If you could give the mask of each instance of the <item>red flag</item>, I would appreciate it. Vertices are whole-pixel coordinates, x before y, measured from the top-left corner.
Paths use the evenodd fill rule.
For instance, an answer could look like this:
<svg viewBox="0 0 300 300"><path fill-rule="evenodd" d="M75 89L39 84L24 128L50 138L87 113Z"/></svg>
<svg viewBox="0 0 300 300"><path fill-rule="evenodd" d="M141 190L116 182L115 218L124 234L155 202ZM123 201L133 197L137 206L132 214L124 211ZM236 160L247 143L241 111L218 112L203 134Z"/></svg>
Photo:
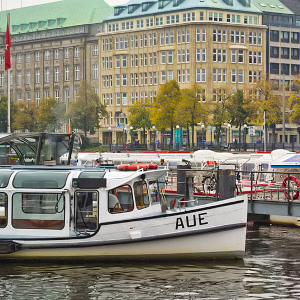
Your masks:
<svg viewBox="0 0 300 300"><path fill-rule="evenodd" d="M11 68L11 60L10 53L11 41L9 28L9 24L7 23L6 39L5 42L5 71Z"/></svg>

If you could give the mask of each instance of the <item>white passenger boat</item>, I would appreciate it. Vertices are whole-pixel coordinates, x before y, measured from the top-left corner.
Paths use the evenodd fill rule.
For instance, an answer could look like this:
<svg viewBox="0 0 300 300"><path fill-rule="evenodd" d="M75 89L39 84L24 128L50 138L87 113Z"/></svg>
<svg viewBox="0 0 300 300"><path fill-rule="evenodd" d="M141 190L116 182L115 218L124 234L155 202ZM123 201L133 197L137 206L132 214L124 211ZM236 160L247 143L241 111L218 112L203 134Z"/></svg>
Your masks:
<svg viewBox="0 0 300 300"><path fill-rule="evenodd" d="M93 168L58 166L2 166L0 170L0 259L101 259L105 260L116 259L177 259L211 257L241 257L245 250L247 211L247 196L242 196L202 205L199 200L184 202L177 201L169 206L161 192L158 179L165 175L167 168L130 171L121 171L114 168Z"/></svg>

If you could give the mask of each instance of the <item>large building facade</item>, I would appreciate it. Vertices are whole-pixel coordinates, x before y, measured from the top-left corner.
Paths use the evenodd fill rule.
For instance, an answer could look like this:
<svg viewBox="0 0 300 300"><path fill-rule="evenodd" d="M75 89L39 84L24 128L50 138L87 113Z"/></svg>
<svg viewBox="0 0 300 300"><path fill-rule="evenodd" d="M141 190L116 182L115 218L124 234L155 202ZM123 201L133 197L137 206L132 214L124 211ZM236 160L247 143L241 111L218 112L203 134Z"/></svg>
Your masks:
<svg viewBox="0 0 300 300"><path fill-rule="evenodd" d="M161 85L170 80L176 79L182 88L190 88L196 84L199 90L199 100L205 102L218 101L227 97L239 88L246 91L266 72L266 26L262 25L262 12L249 1L214 0L208 1L177 0L169 1L162 0L156 1L144 0L146 1L130 1L127 5L114 7L114 13L104 21L105 31L99 34L100 66L101 64L99 80L100 97L107 106L110 117L103 119L100 140L104 145L112 134L112 143L119 143L124 142L124 130L128 132L128 109L135 101L148 99L153 101Z"/></svg>
<svg viewBox="0 0 300 300"><path fill-rule="evenodd" d="M66 108L74 100L81 81L86 80L99 92L98 86L99 72L98 58L99 54L98 41L96 34L103 31L103 20L114 10L102 0L64 0L56 2L11 10L0 13L2 37L3 46L6 29L6 14L10 13L11 42L12 46L11 50L12 66L10 73L11 79L11 96L14 101L35 101L39 103L41 98L54 97L57 101L66 103ZM7 74L4 70L4 49L0 55L0 95L7 94Z"/></svg>

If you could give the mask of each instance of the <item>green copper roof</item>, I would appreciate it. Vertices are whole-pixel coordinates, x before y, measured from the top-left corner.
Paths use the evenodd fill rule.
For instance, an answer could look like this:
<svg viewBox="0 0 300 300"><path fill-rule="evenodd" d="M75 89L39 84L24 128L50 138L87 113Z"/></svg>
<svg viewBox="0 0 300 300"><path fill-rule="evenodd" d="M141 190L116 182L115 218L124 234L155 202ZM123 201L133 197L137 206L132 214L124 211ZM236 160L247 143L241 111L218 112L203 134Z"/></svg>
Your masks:
<svg viewBox="0 0 300 300"><path fill-rule="evenodd" d="M282 14L295 14L281 2L278 0L251 0L261 11L269 13Z"/></svg>
<svg viewBox="0 0 300 300"><path fill-rule="evenodd" d="M173 13L177 11L193 9L205 9L209 8L221 10L234 11L246 12L253 13L262 13L262 11L249 0L249 5L243 5L243 2L247 2L247 0L243 1L244 0L161 0L157 1L149 0L143 0L139 1L135 0L132 0L127 3L119 6L125 8L118 11L121 12L117 15L112 14L104 21L111 21L119 19L137 18L141 16L161 14L168 13ZM130 14L127 6L136 5ZM148 8L143 10L143 5L149 3ZM159 1L162 4L160 9ZM178 5L174 5L177 1Z"/></svg>
<svg viewBox="0 0 300 300"><path fill-rule="evenodd" d="M16 34L30 32L40 31L49 29L62 28L81 25L98 23L102 22L105 18L113 12L113 7L109 6L104 0L61 0L61 1L21 8L0 12L0 31L6 32L7 13L10 13L11 35Z"/></svg>

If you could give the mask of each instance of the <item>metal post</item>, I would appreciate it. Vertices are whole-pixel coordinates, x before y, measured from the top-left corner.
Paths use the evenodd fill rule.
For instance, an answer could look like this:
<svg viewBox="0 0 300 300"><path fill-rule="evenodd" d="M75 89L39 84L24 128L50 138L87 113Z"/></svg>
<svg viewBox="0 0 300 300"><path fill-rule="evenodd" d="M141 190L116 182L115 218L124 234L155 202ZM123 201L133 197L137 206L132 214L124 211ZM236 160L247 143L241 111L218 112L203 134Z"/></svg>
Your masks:
<svg viewBox="0 0 300 300"><path fill-rule="evenodd" d="M201 125L202 131L202 149L204 149L204 129L205 125L203 124Z"/></svg>
<svg viewBox="0 0 300 300"><path fill-rule="evenodd" d="M130 126L130 130L131 142L131 150L133 150L133 128L134 127Z"/></svg>
<svg viewBox="0 0 300 300"><path fill-rule="evenodd" d="M111 151L111 127L108 127L109 135L109 151Z"/></svg>
<svg viewBox="0 0 300 300"><path fill-rule="evenodd" d="M176 125L177 133L177 151L179 151L179 127L180 129L179 125Z"/></svg>

